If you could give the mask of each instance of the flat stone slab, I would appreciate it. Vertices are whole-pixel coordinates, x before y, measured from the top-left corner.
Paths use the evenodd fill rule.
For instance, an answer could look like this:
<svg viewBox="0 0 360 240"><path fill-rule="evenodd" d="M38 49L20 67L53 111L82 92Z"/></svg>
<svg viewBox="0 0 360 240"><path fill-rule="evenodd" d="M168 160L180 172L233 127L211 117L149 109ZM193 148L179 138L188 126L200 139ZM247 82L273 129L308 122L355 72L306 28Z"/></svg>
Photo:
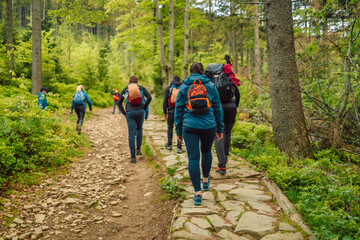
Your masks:
<svg viewBox="0 0 360 240"><path fill-rule="evenodd" d="M237 225L239 217L241 213L242 212L233 211L231 211L227 213L226 218L229 221L235 226Z"/></svg>
<svg viewBox="0 0 360 240"><path fill-rule="evenodd" d="M214 200L208 200L202 201L202 205L197 206L193 203L192 199L185 199L181 205L184 208L195 208L193 207L200 208L209 208L213 210L218 211L220 210L220 208L216 203Z"/></svg>
<svg viewBox="0 0 360 240"><path fill-rule="evenodd" d="M215 235L217 236L217 237L221 239L232 240L248 240L248 238L242 237L235 234L227 230L223 229Z"/></svg>
<svg viewBox="0 0 360 240"><path fill-rule="evenodd" d="M260 203L255 201L248 201L249 205L259 213L265 214L269 214L274 215L275 213L275 211L268 205L264 203Z"/></svg>
<svg viewBox="0 0 360 240"><path fill-rule="evenodd" d="M237 187L237 185L231 184L219 184L215 186L214 189L218 191L229 191Z"/></svg>
<svg viewBox="0 0 360 240"><path fill-rule="evenodd" d="M195 208L184 208L181 210L181 214L182 216L187 215L208 215L216 213L217 212L213 210L208 208L199 208L193 207Z"/></svg>
<svg viewBox="0 0 360 240"><path fill-rule="evenodd" d="M177 231L172 234L172 239L180 239L197 240L211 240L211 237L200 235L193 234L183 230L181 231Z"/></svg>
<svg viewBox="0 0 360 240"><path fill-rule="evenodd" d="M302 240L304 239L302 234L298 232L296 233L282 233L278 232L278 233L267 235L264 237L260 239L263 240Z"/></svg>
<svg viewBox="0 0 360 240"><path fill-rule="evenodd" d="M208 215L207 218L209 219L216 231L220 231L221 229L225 228L229 229L232 228L232 224L227 223L221 218L216 214L212 215Z"/></svg>
<svg viewBox="0 0 360 240"><path fill-rule="evenodd" d="M274 218L262 215L257 214L249 211L250 212L245 212L240 219L236 227L235 232L235 233L239 232L243 232L247 233L253 237L258 238L260 238L276 230L276 228L274 224L277 220Z"/></svg>
<svg viewBox="0 0 360 240"><path fill-rule="evenodd" d="M212 227L211 226L210 223L206 220L202 218L193 217L192 219L191 217L191 223L193 223L197 225L199 227L203 229L207 229Z"/></svg>
<svg viewBox="0 0 360 240"><path fill-rule="evenodd" d="M207 230L205 230L196 226L195 224L188 222L187 223L186 221L185 226L191 233L198 235L202 235L205 236L210 237L212 236L211 232Z"/></svg>
<svg viewBox="0 0 360 240"><path fill-rule="evenodd" d="M236 199L240 200L241 201L269 201L273 198L272 197L268 195L263 195L266 194L262 191L254 189L238 188L230 191L229 194L234 194Z"/></svg>
<svg viewBox="0 0 360 240"><path fill-rule="evenodd" d="M294 232L295 230L295 228L289 224L288 223L280 222L279 227L279 231L285 231Z"/></svg>
<svg viewBox="0 0 360 240"><path fill-rule="evenodd" d="M179 217L174 223L172 226L173 230L175 230L175 231L179 229L182 229L183 228L186 221L187 221L187 217Z"/></svg>
<svg viewBox="0 0 360 240"><path fill-rule="evenodd" d="M217 197L219 201L222 201L220 202L226 201L226 195L223 193L219 191L217 191Z"/></svg>
<svg viewBox="0 0 360 240"><path fill-rule="evenodd" d="M243 212L245 211L244 207L244 203L236 201L230 200L229 201L225 201L220 203L226 211L230 211Z"/></svg>

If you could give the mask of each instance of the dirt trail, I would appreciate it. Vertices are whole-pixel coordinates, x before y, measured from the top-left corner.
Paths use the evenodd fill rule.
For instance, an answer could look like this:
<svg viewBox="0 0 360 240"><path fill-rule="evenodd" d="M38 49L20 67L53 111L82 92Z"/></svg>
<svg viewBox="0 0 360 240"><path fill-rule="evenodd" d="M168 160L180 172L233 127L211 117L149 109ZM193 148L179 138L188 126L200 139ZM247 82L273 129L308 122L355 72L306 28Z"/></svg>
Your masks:
<svg viewBox="0 0 360 240"><path fill-rule="evenodd" d="M4 211L11 223L7 228L0 226L0 240L5 239L93 239L97 240L128 239L167 239L169 234L169 227L172 215L173 204L160 201L163 195L158 182L158 174L149 163L149 159L143 156L137 159L138 163L133 165L129 161L130 157L127 139L127 130L125 118L118 114L111 114L110 108L97 111L92 118L85 121L83 132L92 141L92 148L90 152L86 153L84 158L72 164L66 175L60 176L57 180L49 179L40 185L33 187L27 196L22 193L20 198L15 193L10 197L11 201L5 203Z"/></svg>

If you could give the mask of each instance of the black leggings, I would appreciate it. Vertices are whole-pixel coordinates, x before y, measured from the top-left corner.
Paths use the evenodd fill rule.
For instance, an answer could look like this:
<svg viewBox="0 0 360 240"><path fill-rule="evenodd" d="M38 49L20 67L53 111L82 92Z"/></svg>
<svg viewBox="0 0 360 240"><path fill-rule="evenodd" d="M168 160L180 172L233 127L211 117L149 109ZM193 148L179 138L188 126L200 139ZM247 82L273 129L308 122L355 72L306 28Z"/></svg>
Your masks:
<svg viewBox="0 0 360 240"><path fill-rule="evenodd" d="M75 111L78 117L77 121L77 125L78 124L82 126L84 121L84 117L86 112L86 108L82 106L75 106Z"/></svg>

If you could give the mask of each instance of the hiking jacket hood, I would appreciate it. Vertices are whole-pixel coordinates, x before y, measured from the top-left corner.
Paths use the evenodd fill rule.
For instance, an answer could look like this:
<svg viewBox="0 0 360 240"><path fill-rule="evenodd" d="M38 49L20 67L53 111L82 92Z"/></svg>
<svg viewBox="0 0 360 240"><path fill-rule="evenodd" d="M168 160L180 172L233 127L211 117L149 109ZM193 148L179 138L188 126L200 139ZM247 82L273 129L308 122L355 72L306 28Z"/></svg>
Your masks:
<svg viewBox="0 0 360 240"><path fill-rule="evenodd" d="M89 106L90 111L92 111L92 103L87 93L85 92L83 91L85 90L81 90L84 96L84 100L82 104L81 105L77 105L75 106L80 106L85 108L86 110L86 102ZM76 92L73 96L73 98L71 106L71 111L73 111L73 108L75 107L74 100L74 99Z"/></svg>
<svg viewBox="0 0 360 240"><path fill-rule="evenodd" d="M182 85L183 83L180 81L172 80L174 81L171 81L170 85L166 88L164 92L163 109L164 114L168 114L166 113L170 112L174 113L175 108L173 106L169 106L168 99L169 101L170 88L173 84L174 85L178 87Z"/></svg>
<svg viewBox="0 0 360 240"><path fill-rule="evenodd" d="M180 87L176 102L175 111L175 126L177 135L181 135L184 126L196 129L210 129L216 127L216 132L222 133L224 128L223 117L223 111L221 105L220 98L215 86L211 81L210 78L205 75L202 75L198 73L191 73L188 78L184 79L184 84ZM209 100L211 104L210 111L204 114L196 114L192 113L187 109L186 105L188 102L187 94L190 87L196 79L199 79L206 88Z"/></svg>

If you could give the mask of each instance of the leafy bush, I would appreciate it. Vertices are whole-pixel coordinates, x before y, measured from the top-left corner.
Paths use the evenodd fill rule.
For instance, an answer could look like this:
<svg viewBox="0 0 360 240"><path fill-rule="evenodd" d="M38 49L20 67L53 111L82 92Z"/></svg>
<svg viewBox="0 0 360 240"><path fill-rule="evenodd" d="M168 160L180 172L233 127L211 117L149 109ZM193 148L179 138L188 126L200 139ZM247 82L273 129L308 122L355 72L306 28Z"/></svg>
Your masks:
<svg viewBox="0 0 360 240"><path fill-rule="evenodd" d="M261 169L267 171L268 175L282 188L288 197L295 205L314 232L317 237L321 239L360 239L360 180L359 167L352 163L359 163L360 157L344 152L340 152L335 149L327 149L315 153L315 159L294 160L289 158L282 153L272 144L271 133L263 126L258 126L252 123L236 123L233 129L233 136L232 141L234 153L246 159L257 166Z"/></svg>
<svg viewBox="0 0 360 240"><path fill-rule="evenodd" d="M160 181L162 185L162 189L167 193L169 198L173 198L175 199L180 198L184 198L184 187L180 185L177 184L177 180L175 179L168 178L166 179L160 179Z"/></svg>

